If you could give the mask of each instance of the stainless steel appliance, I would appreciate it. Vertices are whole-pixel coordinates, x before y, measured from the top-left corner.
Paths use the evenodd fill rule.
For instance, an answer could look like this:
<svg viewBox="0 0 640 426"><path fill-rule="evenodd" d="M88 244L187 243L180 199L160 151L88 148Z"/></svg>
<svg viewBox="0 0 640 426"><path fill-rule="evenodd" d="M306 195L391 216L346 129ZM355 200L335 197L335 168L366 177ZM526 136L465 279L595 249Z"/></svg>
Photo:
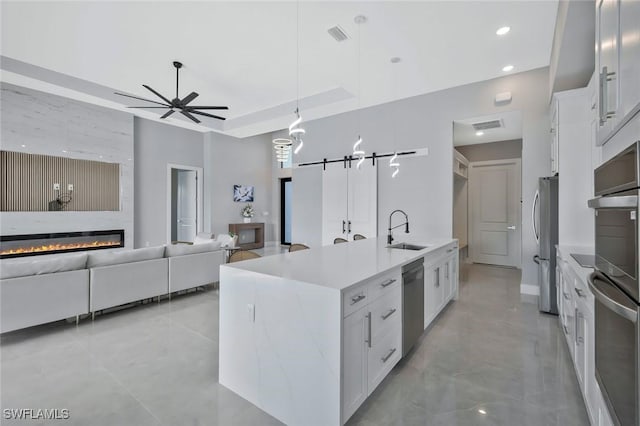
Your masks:
<svg viewBox="0 0 640 426"><path fill-rule="evenodd" d="M557 292L555 276L556 260L556 245L558 241L558 176L539 178L539 184L534 199L532 214L533 231L538 245L538 253L534 257L534 262L538 264L538 282L540 291L539 302L539 311L558 315L557 301L556 296Z"/></svg>
<svg viewBox="0 0 640 426"><path fill-rule="evenodd" d="M403 311L402 356L406 355L424 331L424 259L422 258L403 266L402 270L403 292Z"/></svg>
<svg viewBox="0 0 640 426"><path fill-rule="evenodd" d="M640 330L638 323L640 308L640 292L638 280L638 244L639 238L637 222L640 179L638 155L640 142L636 142L621 153L595 170L594 177L595 198L589 201L589 206L595 209L595 271L589 278L589 285L595 299L595 361L596 377L612 418L617 425L640 425L639 354Z"/></svg>

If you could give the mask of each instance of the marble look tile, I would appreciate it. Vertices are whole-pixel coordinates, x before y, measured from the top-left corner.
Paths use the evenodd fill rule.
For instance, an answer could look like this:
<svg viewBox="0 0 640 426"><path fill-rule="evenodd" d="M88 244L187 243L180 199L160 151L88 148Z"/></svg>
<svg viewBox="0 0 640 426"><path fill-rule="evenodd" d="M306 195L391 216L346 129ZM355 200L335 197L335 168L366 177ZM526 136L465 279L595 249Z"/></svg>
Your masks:
<svg viewBox="0 0 640 426"><path fill-rule="evenodd" d="M0 405L4 408L70 408L72 418L63 424L82 425L236 425L279 426L279 421L218 384L218 291L209 289L100 316L95 321L83 320L79 325L60 322L0 336ZM449 305L406 358L401 361L349 421L348 425L375 426L392 425L413 426L426 425L461 426L468 425L581 426L589 423L569 354L555 317L538 313L536 305L520 303L518 271L479 265L463 265L460 300ZM3 420L2 424L32 425L45 423Z"/></svg>

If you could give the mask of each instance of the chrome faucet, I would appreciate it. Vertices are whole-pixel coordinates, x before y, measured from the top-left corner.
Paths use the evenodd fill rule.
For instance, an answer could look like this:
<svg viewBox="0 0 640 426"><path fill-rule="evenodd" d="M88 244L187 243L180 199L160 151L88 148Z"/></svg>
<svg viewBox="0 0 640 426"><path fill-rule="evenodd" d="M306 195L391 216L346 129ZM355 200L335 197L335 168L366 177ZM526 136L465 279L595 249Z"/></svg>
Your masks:
<svg viewBox="0 0 640 426"><path fill-rule="evenodd" d="M402 210L397 209L392 212L389 217L389 224L387 240L388 245L391 245L393 241L392 230L402 226L404 225L405 227L405 233L409 233L409 226L408 215ZM397 212L398 212L402 213L405 217L405 222L396 226L392 227L392 219L393 215Z"/></svg>

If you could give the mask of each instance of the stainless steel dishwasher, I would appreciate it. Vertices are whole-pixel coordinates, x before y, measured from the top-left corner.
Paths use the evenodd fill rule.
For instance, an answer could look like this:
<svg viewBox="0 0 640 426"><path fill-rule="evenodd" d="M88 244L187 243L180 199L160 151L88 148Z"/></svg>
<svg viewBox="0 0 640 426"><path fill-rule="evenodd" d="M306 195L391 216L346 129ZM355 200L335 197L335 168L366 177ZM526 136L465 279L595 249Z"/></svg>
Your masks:
<svg viewBox="0 0 640 426"><path fill-rule="evenodd" d="M402 304L403 310L403 322L402 353L403 357L407 354L424 331L424 257L402 267L402 280L403 300Z"/></svg>

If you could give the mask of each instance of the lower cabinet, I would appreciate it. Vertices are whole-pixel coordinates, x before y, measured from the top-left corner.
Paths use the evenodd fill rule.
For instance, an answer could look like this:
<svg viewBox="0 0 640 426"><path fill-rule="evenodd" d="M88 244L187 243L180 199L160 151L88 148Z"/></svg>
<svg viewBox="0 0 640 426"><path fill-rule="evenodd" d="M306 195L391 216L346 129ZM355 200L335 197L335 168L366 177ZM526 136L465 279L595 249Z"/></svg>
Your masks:
<svg viewBox="0 0 640 426"><path fill-rule="evenodd" d="M343 321L343 373L342 396L343 403L342 422L346 422L386 376L400 359L402 354L402 318L401 281L400 270L391 275L386 275L363 285L361 291L352 291L345 295L345 307L358 300L359 309L354 312L344 311L348 314Z"/></svg>
<svg viewBox="0 0 640 426"><path fill-rule="evenodd" d="M586 283L573 269L578 267L570 265L568 260L558 254L556 272L558 291L558 305L560 325L566 338L567 343L573 362L578 381L589 416L592 425L603 426L612 425L608 412L595 377L595 332L594 299Z"/></svg>
<svg viewBox="0 0 640 426"><path fill-rule="evenodd" d="M426 329L439 313L448 303L451 300L457 298L458 284L458 251L457 246L445 248L440 255L434 256L433 260L425 264L424 319L424 328Z"/></svg>

